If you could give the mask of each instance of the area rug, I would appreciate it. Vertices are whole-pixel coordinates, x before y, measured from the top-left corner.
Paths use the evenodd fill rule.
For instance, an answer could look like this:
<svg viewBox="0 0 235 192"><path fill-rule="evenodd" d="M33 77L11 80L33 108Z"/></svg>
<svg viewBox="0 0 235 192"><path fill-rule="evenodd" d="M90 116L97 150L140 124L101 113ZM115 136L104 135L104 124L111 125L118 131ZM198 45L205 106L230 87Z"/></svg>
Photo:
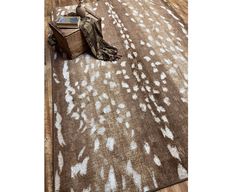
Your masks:
<svg viewBox="0 0 235 192"><path fill-rule="evenodd" d="M54 168L54 191L69 192L118 192L153 191L186 180L188 176L187 143L187 124L188 118L187 105L187 27L181 18L163 1L147 0L101 0L85 2L86 6L91 9L102 18L102 27L105 40L118 48L122 58L114 62L108 62L97 60L88 52L72 60L64 60L56 51L53 56L53 82L54 140L53 146ZM56 16L75 10L75 5L56 9Z"/></svg>

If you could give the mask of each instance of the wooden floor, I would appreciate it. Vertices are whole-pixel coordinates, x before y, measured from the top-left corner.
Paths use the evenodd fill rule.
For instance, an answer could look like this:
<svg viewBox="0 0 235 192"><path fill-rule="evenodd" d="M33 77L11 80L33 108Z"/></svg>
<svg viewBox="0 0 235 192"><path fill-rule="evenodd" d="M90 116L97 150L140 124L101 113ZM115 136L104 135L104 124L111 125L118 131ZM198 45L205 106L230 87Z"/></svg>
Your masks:
<svg viewBox="0 0 235 192"><path fill-rule="evenodd" d="M52 48L48 45L47 40L48 34L49 32L48 23L50 20L50 13L54 6L55 7L76 4L75 0L45 0L45 13L44 17L45 41L45 74L45 101L44 105L45 105L44 111L45 117L44 115L45 129L45 192L53 192L53 180L52 157L52 86L51 79L52 81L51 64L51 56L53 52ZM174 10L177 15L181 17L185 24L188 24L187 0L162 0L166 3ZM181 183L163 189L159 192L188 192L188 182L186 181ZM93 0L88 0L91 1Z"/></svg>

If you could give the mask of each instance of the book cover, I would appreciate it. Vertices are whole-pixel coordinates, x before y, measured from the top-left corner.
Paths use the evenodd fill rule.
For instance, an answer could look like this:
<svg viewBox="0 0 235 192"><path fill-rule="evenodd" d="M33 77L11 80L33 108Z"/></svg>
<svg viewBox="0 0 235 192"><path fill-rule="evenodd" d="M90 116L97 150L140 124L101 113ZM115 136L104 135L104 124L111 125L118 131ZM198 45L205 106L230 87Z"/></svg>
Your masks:
<svg viewBox="0 0 235 192"><path fill-rule="evenodd" d="M58 26L66 25L75 26L79 26L80 18L81 17L75 17L65 16L62 16L58 17L56 21L55 21Z"/></svg>

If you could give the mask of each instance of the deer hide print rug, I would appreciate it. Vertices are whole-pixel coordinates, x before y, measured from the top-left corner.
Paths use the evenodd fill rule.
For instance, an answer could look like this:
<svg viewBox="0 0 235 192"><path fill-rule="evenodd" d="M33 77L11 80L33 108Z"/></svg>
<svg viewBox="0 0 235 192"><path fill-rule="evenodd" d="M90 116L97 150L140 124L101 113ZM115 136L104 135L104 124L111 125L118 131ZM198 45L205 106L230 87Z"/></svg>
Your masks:
<svg viewBox="0 0 235 192"><path fill-rule="evenodd" d="M72 60L65 60L55 51L53 61L53 102L54 142L53 146L54 168L54 191L67 192L142 192L156 190L182 181L187 179L187 123L188 117L187 106L187 27L179 16L162 1L146 0L101 0L85 2L86 6L91 9L102 18L102 27L104 39L112 45L118 48L119 52L122 56L120 60L112 62L97 60L88 52ZM65 14L75 10L75 5L61 8L57 8L56 16Z"/></svg>

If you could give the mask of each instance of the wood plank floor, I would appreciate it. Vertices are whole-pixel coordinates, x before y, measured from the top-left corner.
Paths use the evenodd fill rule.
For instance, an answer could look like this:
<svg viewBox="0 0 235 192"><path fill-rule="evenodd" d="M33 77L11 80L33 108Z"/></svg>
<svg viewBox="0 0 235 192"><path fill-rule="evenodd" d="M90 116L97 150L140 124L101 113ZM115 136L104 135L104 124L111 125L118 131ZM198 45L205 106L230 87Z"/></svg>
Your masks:
<svg viewBox="0 0 235 192"><path fill-rule="evenodd" d="M53 192L53 173L52 160L53 162L52 155L52 99L52 86L51 82L52 78L51 57L53 52L52 48L48 45L47 40L48 35L49 31L48 23L50 20L50 13L54 6L55 7L76 4L76 0L45 0L45 13L44 17L45 43L45 72L44 70L45 79L44 86L45 90L44 95L45 93L44 107L45 137L45 146L44 144L45 150L45 192ZM182 21L186 24L188 24L188 13L187 8L188 4L187 0L162 0L166 3L174 10L177 15L181 17ZM160 190L160 192L188 192L188 182L186 181L181 183L168 187L164 189ZM93 0L88 0L91 1Z"/></svg>

